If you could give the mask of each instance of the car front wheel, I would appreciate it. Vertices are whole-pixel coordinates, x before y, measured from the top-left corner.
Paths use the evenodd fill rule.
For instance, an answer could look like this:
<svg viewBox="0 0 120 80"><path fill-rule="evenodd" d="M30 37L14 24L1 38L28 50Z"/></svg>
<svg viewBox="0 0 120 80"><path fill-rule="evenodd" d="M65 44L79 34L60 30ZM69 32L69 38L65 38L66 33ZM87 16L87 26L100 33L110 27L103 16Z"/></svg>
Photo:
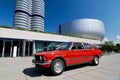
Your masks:
<svg viewBox="0 0 120 80"><path fill-rule="evenodd" d="M94 65L98 65L99 63L99 57L98 56L94 56L92 63Z"/></svg>
<svg viewBox="0 0 120 80"><path fill-rule="evenodd" d="M63 73L65 66L63 60L59 59L55 59L52 63L50 69L53 75L59 75Z"/></svg>

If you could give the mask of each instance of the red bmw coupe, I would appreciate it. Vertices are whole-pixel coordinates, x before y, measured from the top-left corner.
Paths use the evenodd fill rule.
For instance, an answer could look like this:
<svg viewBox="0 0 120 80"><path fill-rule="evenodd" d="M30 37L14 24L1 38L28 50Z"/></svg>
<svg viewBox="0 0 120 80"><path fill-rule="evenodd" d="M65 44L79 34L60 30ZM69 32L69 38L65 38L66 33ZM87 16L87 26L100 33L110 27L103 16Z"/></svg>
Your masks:
<svg viewBox="0 0 120 80"><path fill-rule="evenodd" d="M70 42L65 42L67 43L62 43L57 46L54 51L51 51L41 52L34 54L34 59L32 61L35 65L35 67L40 68L49 68L52 74L54 75L58 75L62 74L65 68L65 67L81 64L90 62L94 65L98 65L99 63L99 59L102 55L102 51L98 49L96 49L93 45L86 43Z"/></svg>

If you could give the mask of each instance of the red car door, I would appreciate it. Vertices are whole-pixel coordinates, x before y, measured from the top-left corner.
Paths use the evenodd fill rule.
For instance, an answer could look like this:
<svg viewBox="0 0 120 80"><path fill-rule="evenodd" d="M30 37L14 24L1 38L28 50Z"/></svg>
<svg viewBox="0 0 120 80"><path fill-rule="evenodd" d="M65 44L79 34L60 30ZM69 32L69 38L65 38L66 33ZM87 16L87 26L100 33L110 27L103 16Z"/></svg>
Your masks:
<svg viewBox="0 0 120 80"><path fill-rule="evenodd" d="M74 43L72 46L70 51L67 55L67 64L69 65L73 65L83 63L85 62L85 58L83 56L85 55L85 51L84 51L82 43Z"/></svg>
<svg viewBox="0 0 120 80"><path fill-rule="evenodd" d="M85 43L83 43L84 47L85 54L84 52L84 54L85 62L89 62L89 61L93 60L94 49L91 44Z"/></svg>

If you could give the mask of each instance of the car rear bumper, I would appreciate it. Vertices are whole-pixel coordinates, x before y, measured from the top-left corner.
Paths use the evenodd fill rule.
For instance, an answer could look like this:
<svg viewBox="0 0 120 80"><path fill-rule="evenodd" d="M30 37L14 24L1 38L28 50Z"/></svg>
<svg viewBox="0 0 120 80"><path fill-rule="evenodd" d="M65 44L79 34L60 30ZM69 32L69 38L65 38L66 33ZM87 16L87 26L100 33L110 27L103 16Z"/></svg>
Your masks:
<svg viewBox="0 0 120 80"><path fill-rule="evenodd" d="M33 59L32 62L37 65L37 68L49 68L51 63L51 61L35 61L35 59Z"/></svg>

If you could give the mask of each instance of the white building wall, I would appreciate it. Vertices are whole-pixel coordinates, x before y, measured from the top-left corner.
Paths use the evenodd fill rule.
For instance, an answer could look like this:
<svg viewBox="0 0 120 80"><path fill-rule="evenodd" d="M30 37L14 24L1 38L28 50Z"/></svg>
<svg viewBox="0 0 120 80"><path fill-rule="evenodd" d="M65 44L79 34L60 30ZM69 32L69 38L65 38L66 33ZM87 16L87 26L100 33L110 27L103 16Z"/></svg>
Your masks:
<svg viewBox="0 0 120 80"><path fill-rule="evenodd" d="M74 37L64 36L52 34L42 33L37 32L25 31L12 29L0 28L0 38L7 38L22 39L28 40L35 41L33 40L46 41L50 41L65 42L72 42L70 41L79 42L85 42L95 44L99 44L102 42L100 40L96 40L81 38Z"/></svg>

